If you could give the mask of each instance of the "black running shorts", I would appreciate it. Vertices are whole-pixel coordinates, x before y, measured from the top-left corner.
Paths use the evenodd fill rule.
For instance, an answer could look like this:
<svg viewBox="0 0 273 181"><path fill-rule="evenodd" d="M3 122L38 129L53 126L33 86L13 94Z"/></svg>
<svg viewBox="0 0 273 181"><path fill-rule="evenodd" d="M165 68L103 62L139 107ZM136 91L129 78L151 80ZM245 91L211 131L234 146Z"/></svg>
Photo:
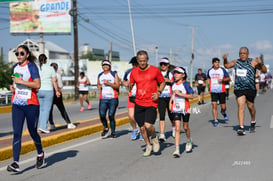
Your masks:
<svg viewBox="0 0 273 181"><path fill-rule="evenodd" d="M226 96L225 92L221 93L211 93L211 102L215 102L219 101L220 104L225 104L226 102Z"/></svg>
<svg viewBox="0 0 273 181"><path fill-rule="evenodd" d="M158 103L158 110L161 122L162 121L166 120L165 119L165 116L166 110L167 108L169 118L172 122L173 118L173 115L169 109L169 105L170 97L166 98L161 98L160 96Z"/></svg>
<svg viewBox="0 0 273 181"><path fill-rule="evenodd" d="M254 103L254 102L256 95L257 91L255 90L234 90L234 95L235 93L236 98L238 98L242 96L245 96L247 100L248 101Z"/></svg>
<svg viewBox="0 0 273 181"><path fill-rule="evenodd" d="M189 122L190 114L188 113L184 114L180 113L173 113L174 115L174 121L181 121L181 117L183 120L183 122Z"/></svg>
<svg viewBox="0 0 273 181"><path fill-rule="evenodd" d="M199 95L203 92L205 92L205 86L197 86L198 95Z"/></svg>
<svg viewBox="0 0 273 181"><path fill-rule="evenodd" d="M141 127L143 126L145 122L152 124L154 124L156 120L157 114L156 108L151 106L152 107L144 107L137 104L135 104L135 111L134 115L136 122L140 128Z"/></svg>

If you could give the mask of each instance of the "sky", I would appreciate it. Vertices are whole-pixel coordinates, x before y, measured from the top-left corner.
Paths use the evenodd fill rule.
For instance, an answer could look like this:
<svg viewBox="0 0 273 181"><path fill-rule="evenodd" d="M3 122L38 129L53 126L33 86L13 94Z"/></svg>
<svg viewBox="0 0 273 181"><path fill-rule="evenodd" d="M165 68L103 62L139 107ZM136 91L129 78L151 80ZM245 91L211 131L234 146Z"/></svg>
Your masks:
<svg viewBox="0 0 273 181"><path fill-rule="evenodd" d="M250 52L250 57L254 58L262 54L264 55L265 64L269 64L273 69L273 0L171 0L167 1L163 0L130 0L135 43L137 50L147 50L150 58L149 63L157 66L161 57L169 57L171 63L177 66L181 66L190 67L192 48L194 53L193 69L202 68L207 70L211 65L211 61L213 57L217 57L221 58L224 53L229 53L229 61L238 58L239 47L245 46L249 48ZM97 48L104 49L107 53L111 40L114 51L120 51L120 56L122 61L129 61L134 54L132 36L128 8L128 0L77 0L78 4L78 15L79 46L88 43L91 48ZM9 33L9 12L8 3L0 3L0 46L4 48L5 61L9 50L27 38L36 39L40 37L36 35L18 35L14 36ZM73 29L71 35L45 35L44 39L55 43L73 54Z"/></svg>

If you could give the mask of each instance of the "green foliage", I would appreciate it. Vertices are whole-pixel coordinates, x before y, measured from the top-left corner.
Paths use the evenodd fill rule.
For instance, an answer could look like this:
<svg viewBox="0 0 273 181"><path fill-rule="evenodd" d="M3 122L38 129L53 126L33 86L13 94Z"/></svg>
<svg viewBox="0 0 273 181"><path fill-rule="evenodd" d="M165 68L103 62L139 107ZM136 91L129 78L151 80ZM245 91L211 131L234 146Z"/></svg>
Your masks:
<svg viewBox="0 0 273 181"><path fill-rule="evenodd" d="M93 56L92 52L88 51L88 52L80 57L80 59L86 59L91 60L95 60L95 58Z"/></svg>
<svg viewBox="0 0 273 181"><path fill-rule="evenodd" d="M9 86L13 83L11 78L12 72L13 74L12 69L12 64L3 62L4 61L0 61L0 88L4 88L4 87L9 89Z"/></svg>

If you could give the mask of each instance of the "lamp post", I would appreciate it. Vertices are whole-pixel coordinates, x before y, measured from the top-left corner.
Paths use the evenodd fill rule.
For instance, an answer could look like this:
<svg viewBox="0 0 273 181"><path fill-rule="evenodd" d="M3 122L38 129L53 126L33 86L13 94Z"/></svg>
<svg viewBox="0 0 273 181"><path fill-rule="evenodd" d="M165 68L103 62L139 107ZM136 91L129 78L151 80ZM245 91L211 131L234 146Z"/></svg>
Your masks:
<svg viewBox="0 0 273 181"><path fill-rule="evenodd" d="M156 46L155 49L155 66L157 66L158 62L158 46Z"/></svg>

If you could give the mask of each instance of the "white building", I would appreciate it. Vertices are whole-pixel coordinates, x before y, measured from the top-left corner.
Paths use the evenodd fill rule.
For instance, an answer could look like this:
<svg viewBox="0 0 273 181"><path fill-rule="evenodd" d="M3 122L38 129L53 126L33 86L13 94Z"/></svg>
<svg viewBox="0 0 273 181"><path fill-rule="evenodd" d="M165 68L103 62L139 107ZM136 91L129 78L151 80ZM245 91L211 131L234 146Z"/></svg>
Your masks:
<svg viewBox="0 0 273 181"><path fill-rule="evenodd" d="M16 49L19 45L24 45L28 46L31 52L38 58L42 51L40 47L44 48L44 53L48 58L49 59L71 59L70 53L66 50L57 45L52 42L48 41L44 41L44 44L37 40L26 39L26 40L19 44L14 48L9 51L8 56L8 62L17 62L17 59L15 55Z"/></svg>

